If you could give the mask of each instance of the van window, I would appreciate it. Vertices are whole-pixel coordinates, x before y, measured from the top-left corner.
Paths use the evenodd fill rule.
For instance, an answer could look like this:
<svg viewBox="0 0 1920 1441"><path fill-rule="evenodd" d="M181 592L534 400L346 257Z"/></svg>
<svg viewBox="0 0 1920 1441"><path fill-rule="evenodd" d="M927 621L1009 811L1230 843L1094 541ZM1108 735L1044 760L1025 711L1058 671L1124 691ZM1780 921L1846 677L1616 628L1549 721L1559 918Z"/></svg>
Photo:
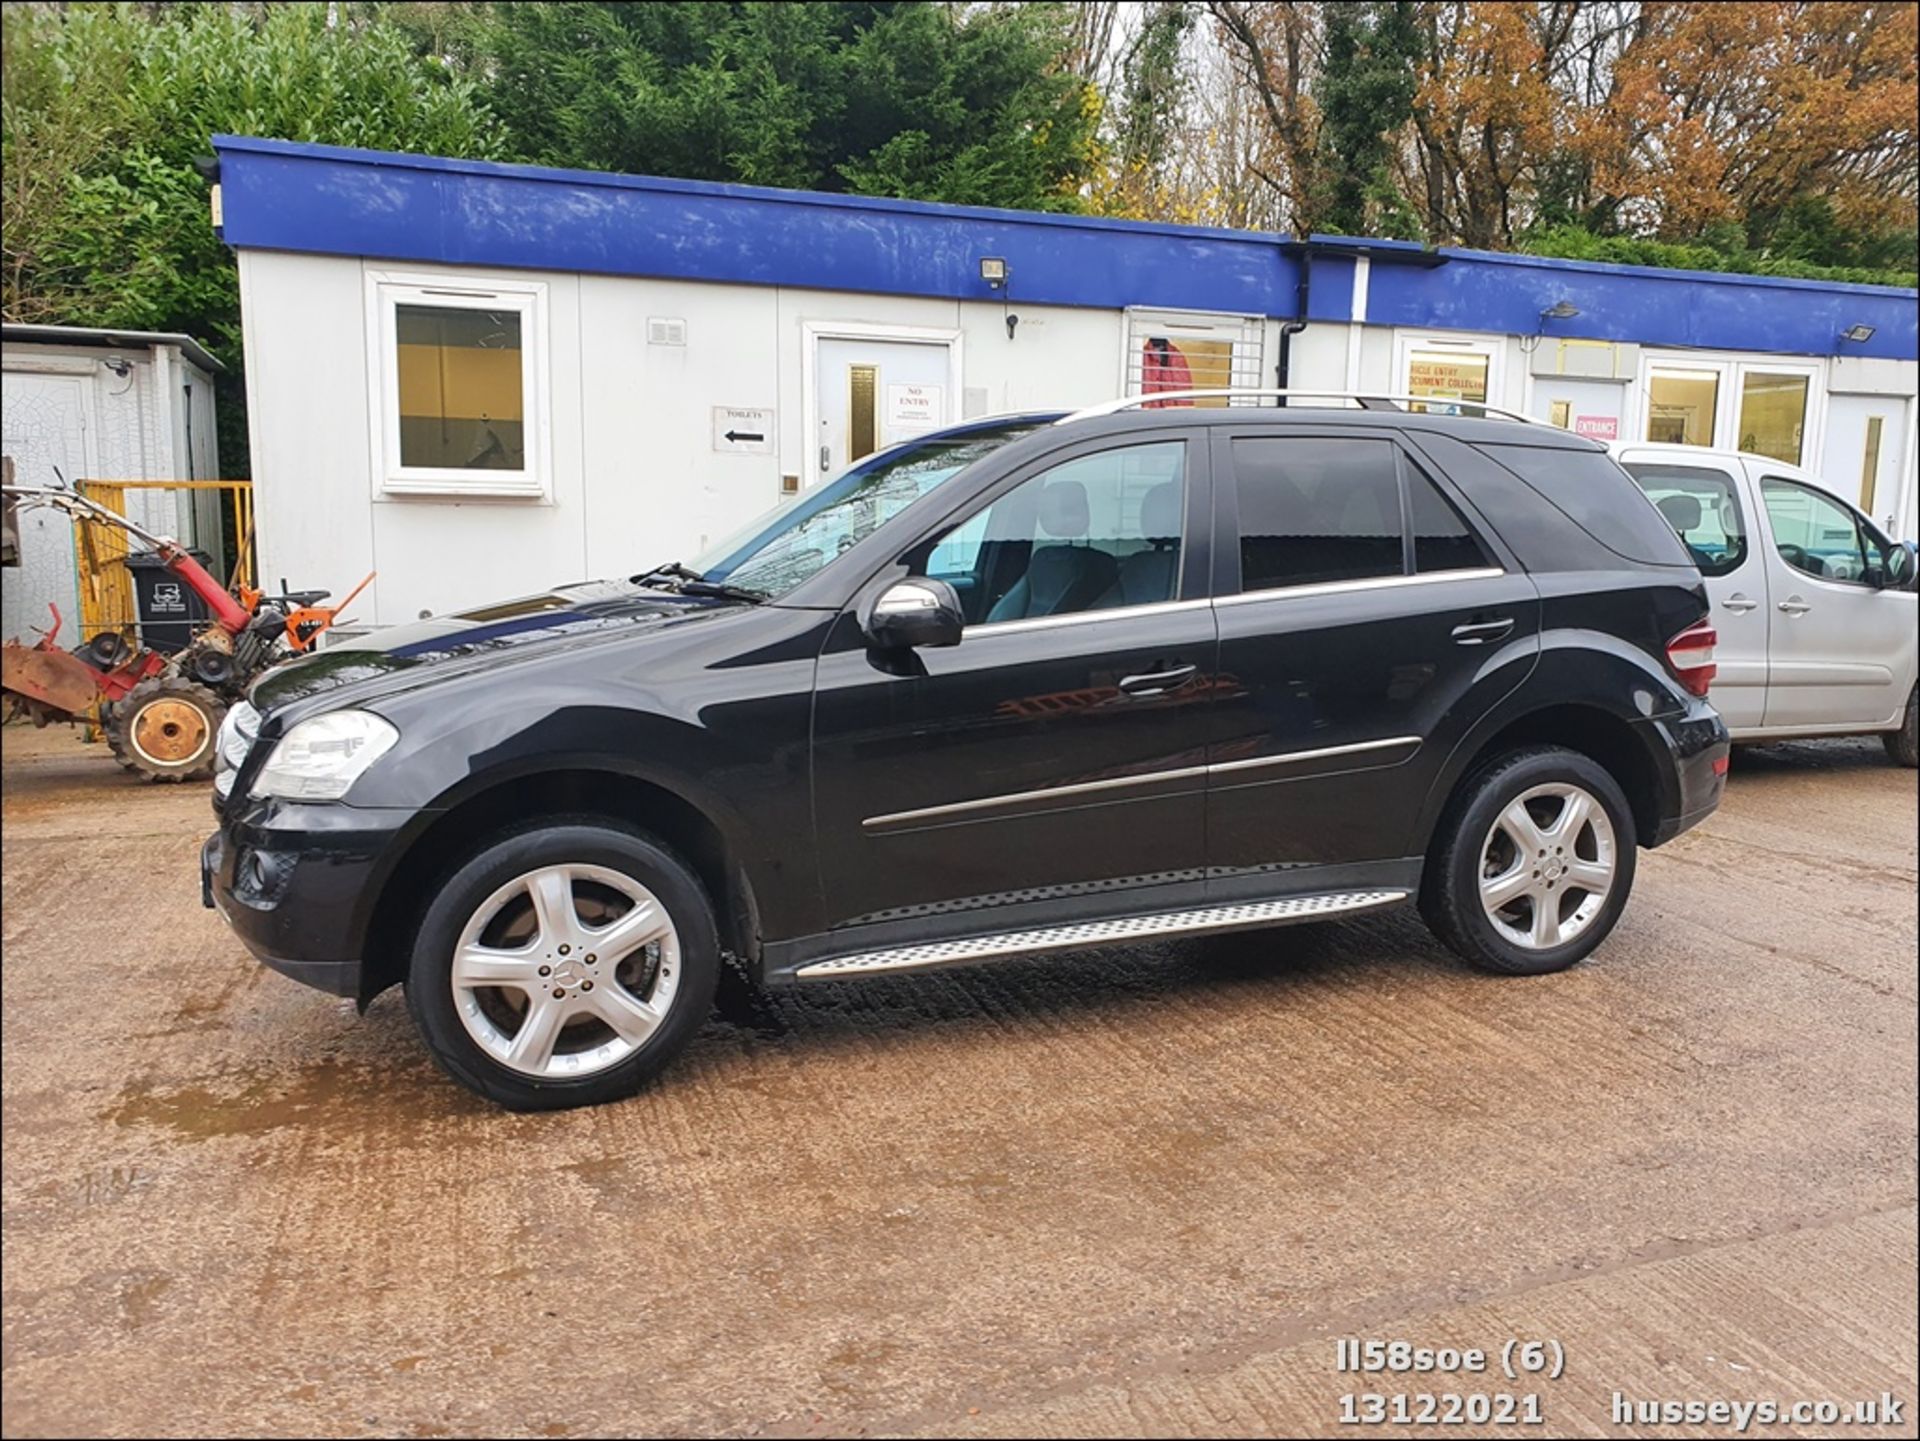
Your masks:
<svg viewBox="0 0 1920 1441"><path fill-rule="evenodd" d="M1625 558L1645 564L1694 567L1695 562L1668 522L1612 458L1596 450L1506 444L1482 443L1482 452L1525 480L1536 491L1608 549Z"/></svg>
<svg viewBox="0 0 1920 1441"><path fill-rule="evenodd" d="M1841 583L1864 584L1869 561L1856 516L1835 501L1806 485L1778 477L1765 477L1760 484L1777 551L1788 565L1810 576Z"/></svg>
<svg viewBox="0 0 1920 1441"><path fill-rule="evenodd" d="M1745 563L1749 552L1743 512L1733 477L1717 469L1657 462L1632 462L1624 467L1672 526L1703 575L1711 577L1727 576Z"/></svg>

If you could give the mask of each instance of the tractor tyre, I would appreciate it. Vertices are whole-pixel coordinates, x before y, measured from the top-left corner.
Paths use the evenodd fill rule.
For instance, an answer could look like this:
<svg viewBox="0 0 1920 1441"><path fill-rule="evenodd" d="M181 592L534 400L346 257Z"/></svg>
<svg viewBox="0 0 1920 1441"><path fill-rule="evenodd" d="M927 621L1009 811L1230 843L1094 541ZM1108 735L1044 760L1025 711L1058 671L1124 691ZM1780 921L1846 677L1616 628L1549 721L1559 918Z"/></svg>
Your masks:
<svg viewBox="0 0 1920 1441"><path fill-rule="evenodd" d="M117 704L105 730L111 750L123 766L154 781L175 782L212 775L218 732L228 707L209 688L178 676L162 676L139 683Z"/></svg>

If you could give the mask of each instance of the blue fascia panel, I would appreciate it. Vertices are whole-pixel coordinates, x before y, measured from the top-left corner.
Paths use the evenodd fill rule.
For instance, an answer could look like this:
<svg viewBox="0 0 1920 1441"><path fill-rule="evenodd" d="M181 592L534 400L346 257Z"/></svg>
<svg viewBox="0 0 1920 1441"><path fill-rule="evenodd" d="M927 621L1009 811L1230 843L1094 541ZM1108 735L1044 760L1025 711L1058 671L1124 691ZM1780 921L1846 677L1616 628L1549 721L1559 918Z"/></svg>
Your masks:
<svg viewBox="0 0 1920 1441"><path fill-rule="evenodd" d="M219 135L225 240L235 246L474 266L555 270L978 300L998 297L977 275L981 256L1004 256L1011 270L1008 301L1115 309L1136 305L1293 317L1299 260L1280 235L469 161ZM1920 307L1915 290L1647 268L1453 249L1433 269L1393 264L1390 252L1420 253L1417 243L1316 235L1315 242L1366 245L1371 251L1368 323L1780 353L1914 359L1920 352ZM1343 322L1350 313L1353 261L1321 255L1314 260L1310 319ZM1570 321L1541 321L1539 313L1564 298L1582 311ZM1864 322L1876 330L1867 343L1841 342L1839 331Z"/></svg>
<svg viewBox="0 0 1920 1441"><path fill-rule="evenodd" d="M1920 292L1905 289L1707 272L1673 271L1444 248L1448 263L1429 270L1375 263L1371 268L1367 319L1374 324L1635 342L1639 344L1789 354L1858 356L1910 360L1920 357ZM1539 313L1561 300L1570 301L1581 313L1568 320L1542 320ZM1842 341L1840 332L1862 322L1875 328L1867 342Z"/></svg>
<svg viewBox="0 0 1920 1441"><path fill-rule="evenodd" d="M1317 255L1311 259L1310 289L1308 298L1309 320L1344 323L1350 320L1357 265L1355 259Z"/></svg>
<svg viewBox="0 0 1920 1441"><path fill-rule="evenodd" d="M463 161L219 136L224 239L231 246L474 266L541 269L978 300L1000 297L977 274L981 256L1004 256L1010 269L1009 302L1119 309L1131 305L1288 316L1293 302L1295 265L1282 236L866 198Z"/></svg>

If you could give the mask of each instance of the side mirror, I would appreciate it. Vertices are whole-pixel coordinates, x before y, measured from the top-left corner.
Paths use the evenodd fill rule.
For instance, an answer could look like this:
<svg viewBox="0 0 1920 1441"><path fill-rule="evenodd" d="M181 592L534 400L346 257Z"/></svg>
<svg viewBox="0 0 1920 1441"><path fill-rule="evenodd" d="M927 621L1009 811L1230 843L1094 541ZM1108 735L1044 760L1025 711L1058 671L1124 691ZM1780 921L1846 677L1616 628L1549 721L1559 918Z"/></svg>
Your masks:
<svg viewBox="0 0 1920 1441"><path fill-rule="evenodd" d="M1886 552L1885 574L1885 587L1896 589L1913 589L1917 572L1916 553L1912 543L1899 542L1890 546Z"/></svg>
<svg viewBox="0 0 1920 1441"><path fill-rule="evenodd" d="M958 645L966 621L957 595L952 586L938 579L914 577L896 582L880 594L863 628L870 645L885 650Z"/></svg>

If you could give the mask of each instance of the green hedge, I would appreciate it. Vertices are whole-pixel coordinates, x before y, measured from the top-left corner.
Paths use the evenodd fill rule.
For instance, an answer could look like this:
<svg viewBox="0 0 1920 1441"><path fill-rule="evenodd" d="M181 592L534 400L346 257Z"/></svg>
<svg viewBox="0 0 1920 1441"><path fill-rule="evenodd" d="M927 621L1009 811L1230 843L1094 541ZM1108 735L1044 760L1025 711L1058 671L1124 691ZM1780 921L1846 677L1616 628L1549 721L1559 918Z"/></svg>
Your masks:
<svg viewBox="0 0 1920 1441"><path fill-rule="evenodd" d="M1522 238L1517 248L1523 253L1545 257L1661 268L1736 273L1787 278L1911 288L1920 282L1920 275L1913 269L1821 265L1749 250L1728 250L1705 244L1682 244L1618 236L1599 236L1573 225L1541 229Z"/></svg>

